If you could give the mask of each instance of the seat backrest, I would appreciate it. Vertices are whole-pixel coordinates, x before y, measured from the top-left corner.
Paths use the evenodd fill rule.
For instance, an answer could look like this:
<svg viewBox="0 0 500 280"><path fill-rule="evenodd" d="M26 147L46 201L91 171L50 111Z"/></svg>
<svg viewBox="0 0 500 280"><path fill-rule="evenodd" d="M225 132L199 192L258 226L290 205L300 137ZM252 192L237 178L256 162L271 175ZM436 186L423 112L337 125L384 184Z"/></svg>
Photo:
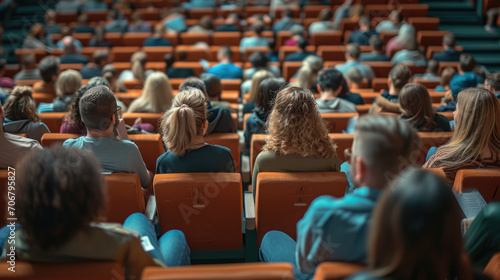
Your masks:
<svg viewBox="0 0 500 280"><path fill-rule="evenodd" d="M117 46L119 47L115 47L111 48L111 54L110 52L111 61L116 62L130 62L131 57L133 53L139 51L141 47L137 46Z"/></svg>
<svg viewBox="0 0 500 280"><path fill-rule="evenodd" d="M58 146L62 146L65 140L70 139L74 139L79 137L82 136L77 134L61 133L46 133L41 137L41 142L42 146L46 148L50 147L54 145Z"/></svg>
<svg viewBox="0 0 500 280"><path fill-rule="evenodd" d="M104 175L107 187L107 206L106 221L114 223L123 223L128 216L136 212L143 213L145 212L145 204L139 177L137 174L129 173L113 173L108 175Z"/></svg>
<svg viewBox="0 0 500 280"><path fill-rule="evenodd" d="M68 113L66 112L51 112L49 113L41 113L39 114L42 122L49 128L50 132L54 132L56 133L60 131L60 128L64 118Z"/></svg>
<svg viewBox="0 0 500 280"><path fill-rule="evenodd" d="M206 143L218 145L229 148L231 151L231 155L232 155L235 167L235 172L239 172L240 168L240 148L239 137L237 133L214 133L204 137Z"/></svg>
<svg viewBox="0 0 500 280"><path fill-rule="evenodd" d="M9 271L10 264L3 262L0 265L0 279L11 279L34 280L46 280L50 279L57 280L64 280L68 279L77 280L85 280L89 279L98 280L107 280L111 279L120 280L124 280L123 270L121 264L116 262L77 262L45 263L29 263L16 260L15 267L15 272Z"/></svg>
<svg viewBox="0 0 500 280"><path fill-rule="evenodd" d="M342 133L342 131L347 129L348 122L351 118L359 116L358 115L358 113L321 113L322 120L323 119L326 123L327 127L330 133Z"/></svg>
<svg viewBox="0 0 500 280"><path fill-rule="evenodd" d="M494 255L493 256L488 263L483 273L488 276L492 278L490 279L499 280L500 278L500 253L498 253Z"/></svg>
<svg viewBox="0 0 500 280"><path fill-rule="evenodd" d="M338 262L324 262L317 267L314 275L313 280L342 280L348 278L358 272L366 268L366 266L361 264L356 263Z"/></svg>
<svg viewBox="0 0 500 280"><path fill-rule="evenodd" d="M297 72L302 65L302 62L288 61L287 62L283 62L282 66L283 72L283 78L287 81Z"/></svg>
<svg viewBox="0 0 500 280"><path fill-rule="evenodd" d="M318 49L318 55L324 59L324 61L341 61L345 59L345 53L346 47L344 46L319 46Z"/></svg>
<svg viewBox="0 0 500 280"><path fill-rule="evenodd" d="M392 62L388 61L387 62L381 61L376 61L370 62L372 61L366 61L368 62L363 62L363 64L370 66L374 72L375 76L378 77L388 77L389 73L391 70L393 66ZM384 79L387 81L387 78Z"/></svg>
<svg viewBox="0 0 500 280"><path fill-rule="evenodd" d="M190 248L194 251L215 250L238 250L242 248L242 219L243 211L241 174L237 173L179 173L175 174L157 174L154 179L154 191L156 199L157 211L161 232L164 233L173 229L181 230L185 235Z"/></svg>
<svg viewBox="0 0 500 280"><path fill-rule="evenodd" d="M164 57L166 53L173 53L173 47L169 46L163 46L161 47L142 47L142 51L146 52L147 57L147 61L156 62L164 62Z"/></svg>
<svg viewBox="0 0 500 280"><path fill-rule="evenodd" d="M187 61L196 62L201 60L202 59L207 60L208 58L208 53L202 48L194 46L180 45L178 45L175 49L175 59L178 61L182 60L183 61Z"/></svg>
<svg viewBox="0 0 500 280"><path fill-rule="evenodd" d="M136 134L132 135L129 135L130 141L133 141L137 146L146 165L147 169L154 173L156 169L156 161L163 153L163 147L162 140L160 134Z"/></svg>
<svg viewBox="0 0 500 280"><path fill-rule="evenodd" d="M438 147L443 145L447 143L453 134L453 132L419 132L418 134L421 140L421 144L420 148L418 152L414 157L416 161L416 164L420 165L424 164L426 159L427 153L431 147Z"/></svg>
<svg viewBox="0 0 500 280"><path fill-rule="evenodd" d="M220 46L239 46L239 45L241 38L241 32L214 32L212 35L212 41L213 45Z"/></svg>
<svg viewBox="0 0 500 280"><path fill-rule="evenodd" d="M259 245L264 235L271 230L278 230L284 232L294 239L296 238L296 224L301 219L313 200L322 195L330 195L336 197L342 197L346 191L347 181L345 173L341 172L298 172L290 173L268 172L260 172L254 185L256 194L255 207L255 216L258 244Z"/></svg>
<svg viewBox="0 0 500 280"><path fill-rule="evenodd" d="M252 136L251 143L250 156L250 160L251 174L252 174L255 161L258 155L262 150L262 148L265 144L265 140L267 136L268 135L260 134L253 134Z"/></svg>
<svg viewBox="0 0 500 280"><path fill-rule="evenodd" d="M415 27L416 31L425 30L438 30L440 19L437 17L410 17L407 22L411 24Z"/></svg>
<svg viewBox="0 0 500 280"><path fill-rule="evenodd" d="M143 271L142 280L188 280L231 280L235 279L240 280L293 280L294 278L292 265L289 263L242 263L240 264L227 264L201 265L182 267L167 268L155 267L148 267Z"/></svg>
<svg viewBox="0 0 500 280"><path fill-rule="evenodd" d="M328 135L330 136L328 137L332 138L337 146L337 148L336 152L339 157L342 161L346 161L347 160L345 157L344 153L345 149L351 149L354 137L354 135L352 134L338 133L333 133Z"/></svg>
<svg viewBox="0 0 500 280"><path fill-rule="evenodd" d="M324 45L340 45L342 41L342 32L340 31L318 31L320 32L316 32L311 35L311 45L317 46Z"/></svg>
<svg viewBox="0 0 500 280"><path fill-rule="evenodd" d="M183 45L193 45L199 42L204 42L210 45L211 43L211 36L210 34L202 33L193 33L185 32L180 34L180 43Z"/></svg>
<svg viewBox="0 0 500 280"><path fill-rule="evenodd" d="M500 169L463 169L458 171L454 181L453 190L458 193L460 193L469 189L474 189L478 190L486 202L487 204L491 201L496 201L500 200Z"/></svg>
<svg viewBox="0 0 500 280"><path fill-rule="evenodd" d="M122 37L123 46L140 47L144 46L144 41L150 37L151 37L151 33L124 33Z"/></svg>
<svg viewBox="0 0 500 280"><path fill-rule="evenodd" d="M417 38L419 45L424 47L433 46L438 46L442 45L442 37L450 33L449 31L418 31L417 34Z"/></svg>

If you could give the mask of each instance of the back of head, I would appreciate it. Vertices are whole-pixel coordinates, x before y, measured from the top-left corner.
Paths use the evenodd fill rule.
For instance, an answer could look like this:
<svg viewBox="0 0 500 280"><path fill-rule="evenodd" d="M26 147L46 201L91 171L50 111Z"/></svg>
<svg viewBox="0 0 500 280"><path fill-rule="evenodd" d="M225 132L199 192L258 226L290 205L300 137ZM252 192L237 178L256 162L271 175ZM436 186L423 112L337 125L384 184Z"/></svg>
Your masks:
<svg viewBox="0 0 500 280"><path fill-rule="evenodd" d="M93 59L95 64L100 65L104 63L107 63L109 58L109 52L107 51L96 51L93 55Z"/></svg>
<svg viewBox="0 0 500 280"><path fill-rule="evenodd" d="M45 21L48 22L54 22L56 17L56 13L55 10L51 9L50 9L46 11L45 16Z"/></svg>
<svg viewBox="0 0 500 280"><path fill-rule="evenodd" d="M461 261L464 253L462 238L460 232L460 223L459 208L447 182L432 173L419 169L411 169L402 174L393 184L391 188L385 191L381 197L374 211L372 225L370 230L368 256L371 275L377 278L414 279L469 279L467 266L463 265Z"/></svg>
<svg viewBox="0 0 500 280"><path fill-rule="evenodd" d="M402 13L398 12L400 11L395 10L394 9L391 13L389 18L395 23L398 24L402 22L403 21L403 17Z"/></svg>
<svg viewBox="0 0 500 280"><path fill-rule="evenodd" d="M403 24L405 25L402 25L398 32L397 39L400 43L406 46L409 43L406 41L416 42L416 31L414 27L412 25L408 24Z"/></svg>
<svg viewBox="0 0 500 280"><path fill-rule="evenodd" d="M277 78L271 77L273 78L268 78L263 80L260 84L258 91L257 97L255 101L255 107L263 110L266 115L270 114L273 107L276 96L280 90L284 85L283 80Z"/></svg>
<svg viewBox="0 0 500 280"><path fill-rule="evenodd" d="M117 20L119 16L119 12L117 10L113 9L111 9L110 11L109 9L108 16L109 18L113 20Z"/></svg>
<svg viewBox="0 0 500 280"><path fill-rule="evenodd" d="M449 85L451 80L456 73L457 75L457 71L456 68L451 67L447 67L442 71L441 76L441 80L440 85L444 87Z"/></svg>
<svg viewBox="0 0 500 280"><path fill-rule="evenodd" d="M189 88L195 88L200 90L203 94L207 95L207 89L204 82L198 78L194 77L189 77L191 78L187 78L184 82L180 84L179 89L179 91L184 91L188 89Z"/></svg>
<svg viewBox="0 0 500 280"><path fill-rule="evenodd" d="M339 88L342 84L343 76L341 72L334 68L326 68L328 69L324 69L319 72L316 80L317 84L321 87L321 91L324 92L331 91L335 91L339 89Z"/></svg>
<svg viewBox="0 0 500 280"><path fill-rule="evenodd" d="M450 48L454 48L456 44L456 39L454 35L450 33L444 36L443 37L443 44Z"/></svg>
<svg viewBox="0 0 500 280"><path fill-rule="evenodd" d="M433 59L432 59L428 61L426 71L428 73L436 74L437 75L439 67L439 62Z"/></svg>
<svg viewBox="0 0 500 280"><path fill-rule="evenodd" d="M436 126L434 119L434 110L432 106L432 102L429 93L426 88L426 87L421 84L417 83L407 83L401 90L399 94L399 102L403 115L409 118L409 122L410 121L416 124L422 124L420 131L425 131L430 132L434 130Z"/></svg>
<svg viewBox="0 0 500 280"><path fill-rule="evenodd" d="M370 38L369 43L373 50L378 51L382 51L383 46L384 42L383 41L378 35L372 35Z"/></svg>
<svg viewBox="0 0 500 280"><path fill-rule="evenodd" d="M166 66L166 68L173 67L173 65L175 62L175 56L171 53L167 53L164 55L164 59Z"/></svg>
<svg viewBox="0 0 500 280"><path fill-rule="evenodd" d="M99 164L93 155L83 150L63 147L54 147L32 152L19 163L18 174L29 174L29 176L17 176L17 189L22 196L17 197L16 204L18 218L24 234L23 238L29 245L32 250L41 250L45 251L59 248L80 232L86 229L91 222L97 221L104 208L105 201L104 184Z"/></svg>
<svg viewBox="0 0 500 280"><path fill-rule="evenodd" d="M135 79L142 81L144 81L146 77L145 74L145 66L147 61L147 57L146 53L142 51L138 51L133 54L131 58L131 69L133 73Z"/></svg>
<svg viewBox="0 0 500 280"><path fill-rule="evenodd" d="M141 107L147 111L150 111L154 113L162 113L166 110L170 108L173 97L173 89L169 80L167 76L162 72L156 71L149 75L145 82L142 94L140 98L136 100L139 104L143 103Z"/></svg>
<svg viewBox="0 0 500 280"><path fill-rule="evenodd" d="M82 85L77 91L73 100L70 107L69 113L68 113L70 117L70 121L73 126L80 127L85 126L81 118L81 116L79 106L80 101L83 96L89 88L89 86L87 85Z"/></svg>
<svg viewBox="0 0 500 280"><path fill-rule="evenodd" d="M486 82L491 88L494 93L500 92L500 72L495 72L488 75L487 76Z"/></svg>
<svg viewBox="0 0 500 280"><path fill-rule="evenodd" d="M81 117L85 125L88 129L104 131L108 129L112 123L114 113L116 113L117 105L115 97L112 91L107 86L101 85L88 89L80 100L79 106Z"/></svg>
<svg viewBox="0 0 500 280"><path fill-rule="evenodd" d="M94 30L92 38L95 42L96 44L105 42L106 40L105 35L106 31L105 30L102 26L98 26L94 27Z"/></svg>
<svg viewBox="0 0 500 280"><path fill-rule="evenodd" d="M249 57L249 60L252 65L252 67L257 68L263 68L267 67L269 60L267 56L264 52L258 51L257 52L253 52Z"/></svg>
<svg viewBox="0 0 500 280"><path fill-rule="evenodd" d="M82 78L79 72L71 69L70 69L63 71L59 76L57 80L57 93L59 96L72 95L80 88L81 84Z"/></svg>
<svg viewBox="0 0 500 280"><path fill-rule="evenodd" d="M204 83L209 97L214 98L220 99L221 93L222 93L222 89L221 80L216 76L212 74L206 73L205 73L200 76L200 78Z"/></svg>
<svg viewBox="0 0 500 280"><path fill-rule="evenodd" d="M232 59L232 52L230 47L228 46L222 46L217 53L219 58L219 56L221 57L230 60Z"/></svg>
<svg viewBox="0 0 500 280"><path fill-rule="evenodd" d="M292 36L305 36L305 28L301 25L296 24L298 25L294 25L288 30L291 32Z"/></svg>
<svg viewBox="0 0 500 280"><path fill-rule="evenodd" d="M354 140L352 153L353 157L361 157L363 162L371 176L370 187L384 188L403 170L407 167L413 165L420 145L420 139L416 130L398 117L389 115L379 114L374 115L361 116L355 124L354 133Z"/></svg>
<svg viewBox="0 0 500 280"><path fill-rule="evenodd" d="M352 18L356 19L360 17L364 14L364 6L361 4L356 4L352 5L349 11L349 17Z"/></svg>
<svg viewBox="0 0 500 280"><path fill-rule="evenodd" d="M311 68L313 72L317 73L318 72L323 68L323 61L322 57L314 55L308 55L302 62L302 66L307 66Z"/></svg>
<svg viewBox="0 0 500 280"><path fill-rule="evenodd" d="M6 118L12 120L28 120L32 122L37 122L41 120L37 112L36 108L36 104L33 98L32 93L32 88L28 86L16 86L11 93L3 106L5 115Z"/></svg>
<svg viewBox="0 0 500 280"><path fill-rule="evenodd" d="M397 65L392 68L389 74L389 78L390 78L393 85L396 89L401 89L404 85L408 83L411 77L411 72L409 68L409 67L402 63L398 63Z"/></svg>
<svg viewBox="0 0 500 280"><path fill-rule="evenodd" d="M21 63L24 67L28 67L32 66L36 64L36 59L34 53L26 53L28 54L23 54L21 57Z"/></svg>
<svg viewBox="0 0 500 280"><path fill-rule="evenodd" d="M356 67L351 67L346 71L344 75L346 79L347 79L352 83L358 86L359 87L361 87L363 80L363 76L361 71Z"/></svg>
<svg viewBox="0 0 500 280"><path fill-rule="evenodd" d="M88 23L88 15L85 13L83 13L78 16L77 21L79 25L87 25Z"/></svg>
<svg viewBox="0 0 500 280"><path fill-rule="evenodd" d="M60 60L58 57L54 56L49 56L45 57L40 61L39 66L40 73L44 82L48 83L52 81L54 74L56 77L59 73Z"/></svg>
<svg viewBox="0 0 500 280"><path fill-rule="evenodd" d="M251 30L255 32L259 37L265 29L265 25L263 21L258 20L254 22L253 22L251 26Z"/></svg>
<svg viewBox="0 0 500 280"><path fill-rule="evenodd" d="M68 53L75 52L76 48L74 41L74 38L70 36L64 36L62 40L63 47L65 52Z"/></svg>
<svg viewBox="0 0 500 280"><path fill-rule="evenodd" d="M360 47L356 44L348 44L346 48L346 54L348 54L352 59L357 60L358 60L361 53L361 51Z"/></svg>
<svg viewBox="0 0 500 280"><path fill-rule="evenodd" d="M213 20L211 16L208 15L204 15L199 21L199 25L204 28L207 29L212 29L213 27Z"/></svg>
<svg viewBox="0 0 500 280"><path fill-rule="evenodd" d="M297 85L302 88L307 89L313 89L314 85L318 72L322 69L323 61L321 57L314 55L310 55L304 59L302 63L302 67L299 70L297 76Z"/></svg>
<svg viewBox="0 0 500 280"><path fill-rule="evenodd" d="M94 77L90 79L87 84L88 88L90 88L98 86L105 86L109 88L109 84L107 80L102 77Z"/></svg>
<svg viewBox="0 0 500 280"><path fill-rule="evenodd" d="M476 66L476 62L474 58L471 55L467 54L461 54L459 60L460 65L460 69L464 72L469 72L473 71Z"/></svg>
<svg viewBox="0 0 500 280"><path fill-rule="evenodd" d="M205 100L205 94L200 90L195 88L187 87L179 92L175 97L172 103L172 107L163 115L160 125L163 142L167 149L177 155L182 156L197 137L203 137L205 126L207 122L207 104Z"/></svg>
<svg viewBox="0 0 500 280"><path fill-rule="evenodd" d="M283 89L277 94L272 111L267 121L267 126L269 135L266 139L266 143L263 148L264 151L273 151L280 155L297 154L305 157L330 158L336 156L336 146L333 141L328 135L328 130L317 109L317 105L313 95L310 91L296 86L292 86Z"/></svg>
<svg viewBox="0 0 500 280"><path fill-rule="evenodd" d="M332 19L333 15L332 10L329 8L324 8L326 9L322 9L319 14L318 17L320 21L330 21Z"/></svg>
<svg viewBox="0 0 500 280"><path fill-rule="evenodd" d="M134 11L132 14L131 18L133 22L138 23L142 20L142 16L140 12L138 11Z"/></svg>
<svg viewBox="0 0 500 280"><path fill-rule="evenodd" d="M286 17L291 18L293 17L293 11L289 8L288 7L284 9L282 13L282 17Z"/></svg>
<svg viewBox="0 0 500 280"><path fill-rule="evenodd" d="M258 95L260 83L264 80L268 78L274 77L274 75L270 72L266 70L259 70L252 76L252 80L251 86L249 92L249 102L254 102L259 98Z"/></svg>
<svg viewBox="0 0 500 280"><path fill-rule="evenodd" d="M301 37L297 40L297 43L296 41L298 47L303 51L305 51L307 46L309 45L309 43L307 39L303 36L299 36Z"/></svg>
<svg viewBox="0 0 500 280"><path fill-rule="evenodd" d="M63 26L61 29L61 35L63 38L67 36L71 36L72 35L72 31L70 27L68 26Z"/></svg>
<svg viewBox="0 0 500 280"><path fill-rule="evenodd" d="M360 27L363 26L369 29L370 29L371 21L370 16L368 15L362 15L359 19L359 25Z"/></svg>

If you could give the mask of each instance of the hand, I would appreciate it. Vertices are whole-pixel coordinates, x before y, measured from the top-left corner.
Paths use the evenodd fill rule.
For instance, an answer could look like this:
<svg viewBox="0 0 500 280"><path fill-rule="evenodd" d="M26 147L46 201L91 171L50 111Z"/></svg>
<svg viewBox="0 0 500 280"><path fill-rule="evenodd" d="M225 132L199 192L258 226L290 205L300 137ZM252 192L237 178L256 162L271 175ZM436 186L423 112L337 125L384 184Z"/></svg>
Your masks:
<svg viewBox="0 0 500 280"><path fill-rule="evenodd" d="M126 128L124 120L120 118L119 121L117 128L117 133L120 140L129 140L129 139Z"/></svg>

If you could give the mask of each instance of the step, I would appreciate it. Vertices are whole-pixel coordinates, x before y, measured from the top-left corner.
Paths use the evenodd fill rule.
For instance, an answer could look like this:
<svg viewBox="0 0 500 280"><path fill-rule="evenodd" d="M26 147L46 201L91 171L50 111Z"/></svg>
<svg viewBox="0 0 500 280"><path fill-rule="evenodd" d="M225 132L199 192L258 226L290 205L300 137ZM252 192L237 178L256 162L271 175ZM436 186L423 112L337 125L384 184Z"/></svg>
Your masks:
<svg viewBox="0 0 500 280"><path fill-rule="evenodd" d="M419 1L419 3L429 5L429 11L458 11L463 10L474 11L475 9L474 4L469 2L470 1Z"/></svg>

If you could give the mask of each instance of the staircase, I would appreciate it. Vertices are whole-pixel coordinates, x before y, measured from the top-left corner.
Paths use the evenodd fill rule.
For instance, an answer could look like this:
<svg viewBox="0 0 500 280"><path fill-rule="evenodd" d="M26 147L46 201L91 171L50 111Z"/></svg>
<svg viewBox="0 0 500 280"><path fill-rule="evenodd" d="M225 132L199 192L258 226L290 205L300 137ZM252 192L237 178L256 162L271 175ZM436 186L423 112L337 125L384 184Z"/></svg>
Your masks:
<svg viewBox="0 0 500 280"><path fill-rule="evenodd" d="M489 33L484 30L484 20L476 14L476 7L467 0L420 0L419 3L425 4L429 4L429 11L428 16L440 18L439 30L448 30L456 36L458 45L464 46L464 52L473 55L479 65L484 65L490 71L500 71L500 28L495 34Z"/></svg>

